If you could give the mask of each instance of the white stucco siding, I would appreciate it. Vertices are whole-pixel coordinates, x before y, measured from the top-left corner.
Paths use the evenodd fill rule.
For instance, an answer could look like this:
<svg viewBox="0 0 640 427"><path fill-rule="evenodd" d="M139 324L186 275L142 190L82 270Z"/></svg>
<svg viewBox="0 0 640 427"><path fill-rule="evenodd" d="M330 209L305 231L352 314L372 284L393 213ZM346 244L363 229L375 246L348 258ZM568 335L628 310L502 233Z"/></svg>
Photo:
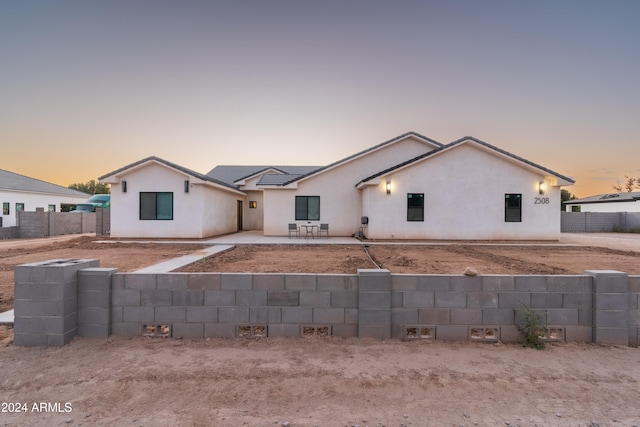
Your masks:
<svg viewBox="0 0 640 427"><path fill-rule="evenodd" d="M349 236L357 232L360 225L361 209L360 192L355 186L363 178L434 149L416 139L411 137L369 153L317 174L307 179L300 180L297 184L297 189L265 189L264 194L265 211L264 216L264 235L287 235L287 223L306 223L306 221L295 221L295 196L320 196L320 221L312 221L313 224L328 223L330 228L330 235L337 236Z"/></svg>
<svg viewBox="0 0 640 427"><path fill-rule="evenodd" d="M401 239L528 239L555 240L559 238L560 228L560 199L558 187L549 187L543 196L538 193L538 183L545 177L530 170L469 145L465 145L440 154L382 178L378 186L363 187L363 215L369 216L368 237L374 239L390 238ZM424 221L407 221L407 193L424 193ZM522 222L505 222L505 194L522 194ZM391 181L391 194L386 195L386 179Z"/></svg>
<svg viewBox="0 0 640 427"><path fill-rule="evenodd" d="M246 191L247 195L243 205L244 210L243 215L243 230L263 230L263 220L264 206L262 189L259 191ZM256 202L256 208L251 208L251 202Z"/></svg>
<svg viewBox="0 0 640 427"><path fill-rule="evenodd" d="M117 183L112 183L111 220L111 236L116 237L161 238L199 238L232 232L237 230L236 202L243 196L200 183L189 175L155 163L151 163L123 175ZM173 220L140 220L140 196L141 192L169 192L173 194ZM122 180L127 182L127 193L122 192ZM185 192L184 183L188 179L190 183L189 192Z"/></svg>
<svg viewBox="0 0 640 427"><path fill-rule="evenodd" d="M238 211L237 202L243 200L243 196L235 193L206 185L194 185L194 188L203 193L202 202L202 209L197 212L202 212L202 216L201 220L203 225L201 237L207 237L230 233L238 231L238 223L237 219Z"/></svg>
<svg viewBox="0 0 640 427"><path fill-rule="evenodd" d="M16 204L20 203L24 204L24 211L34 212L37 208L43 208L46 212L49 208L49 205L55 205L55 212L61 212L61 204L73 204L82 203L92 196L90 195L77 197L61 195L30 192L14 191L0 190L0 207L1 209L4 203L9 203L9 215L4 215L2 210L0 209L0 215L2 219L2 227L10 227L16 225Z"/></svg>

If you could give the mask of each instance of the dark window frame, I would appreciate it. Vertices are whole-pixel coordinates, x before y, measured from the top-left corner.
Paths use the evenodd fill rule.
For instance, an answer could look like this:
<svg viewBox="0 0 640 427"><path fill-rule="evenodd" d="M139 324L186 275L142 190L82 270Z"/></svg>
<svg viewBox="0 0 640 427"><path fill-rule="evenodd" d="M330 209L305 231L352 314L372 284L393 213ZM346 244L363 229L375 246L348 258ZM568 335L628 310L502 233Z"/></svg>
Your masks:
<svg viewBox="0 0 640 427"><path fill-rule="evenodd" d="M20 211L24 211L25 209L25 204L23 203L15 203L15 210L16 212Z"/></svg>
<svg viewBox="0 0 640 427"><path fill-rule="evenodd" d="M505 193L505 213L504 222L522 222L522 193Z"/></svg>
<svg viewBox="0 0 640 427"><path fill-rule="evenodd" d="M407 193L407 222L424 222L424 199L425 201L424 193ZM418 203L415 202L418 201Z"/></svg>
<svg viewBox="0 0 640 427"><path fill-rule="evenodd" d="M143 221L149 220L170 221L174 219L174 192L139 192L139 219ZM167 196L170 196L170 213L164 210L167 208L162 204L167 201L162 199Z"/></svg>
<svg viewBox="0 0 640 427"><path fill-rule="evenodd" d="M9 215L10 213L10 203L8 202L3 202L3 215Z"/></svg>
<svg viewBox="0 0 640 427"><path fill-rule="evenodd" d="M295 220L300 221L320 221L320 196L295 196ZM314 201L317 201L317 215L312 215L314 214L313 210L316 207L312 205Z"/></svg>

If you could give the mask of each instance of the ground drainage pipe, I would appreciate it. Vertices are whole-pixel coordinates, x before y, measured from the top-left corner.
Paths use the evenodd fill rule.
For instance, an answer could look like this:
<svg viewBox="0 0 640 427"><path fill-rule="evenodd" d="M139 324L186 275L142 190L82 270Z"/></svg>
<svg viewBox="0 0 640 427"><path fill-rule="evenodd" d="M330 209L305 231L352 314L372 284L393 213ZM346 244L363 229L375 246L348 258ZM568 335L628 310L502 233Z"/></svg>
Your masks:
<svg viewBox="0 0 640 427"><path fill-rule="evenodd" d="M377 267L375 268L381 269L382 267L380 266L373 260L368 251L369 247L369 245L364 245L363 247L364 251L368 257L371 262Z"/></svg>

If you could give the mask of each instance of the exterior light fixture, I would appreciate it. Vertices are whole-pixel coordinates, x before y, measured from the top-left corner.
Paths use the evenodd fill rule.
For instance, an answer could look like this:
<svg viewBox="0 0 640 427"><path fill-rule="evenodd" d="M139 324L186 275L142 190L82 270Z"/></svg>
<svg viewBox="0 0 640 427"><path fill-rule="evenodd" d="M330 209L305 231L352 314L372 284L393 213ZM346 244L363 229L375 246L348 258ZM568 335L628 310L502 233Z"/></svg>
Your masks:
<svg viewBox="0 0 640 427"><path fill-rule="evenodd" d="M122 192L125 193L127 192L127 182L128 181L124 180L122 182Z"/></svg>
<svg viewBox="0 0 640 427"><path fill-rule="evenodd" d="M546 185L545 185L544 181L540 181L538 185L538 190L540 195L542 195L544 194L546 189Z"/></svg>
<svg viewBox="0 0 640 427"><path fill-rule="evenodd" d="M391 182L392 181L388 180L386 182L386 193L387 195L391 194Z"/></svg>
<svg viewBox="0 0 640 427"><path fill-rule="evenodd" d="M184 191L185 193L189 193L189 188L190 184L189 180L185 180L184 183Z"/></svg>

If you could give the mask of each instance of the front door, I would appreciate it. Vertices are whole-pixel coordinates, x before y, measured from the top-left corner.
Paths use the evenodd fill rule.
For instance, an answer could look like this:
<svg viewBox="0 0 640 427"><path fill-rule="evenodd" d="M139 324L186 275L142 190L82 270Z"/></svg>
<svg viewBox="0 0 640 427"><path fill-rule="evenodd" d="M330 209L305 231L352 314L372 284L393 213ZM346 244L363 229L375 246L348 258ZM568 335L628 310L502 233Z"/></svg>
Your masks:
<svg viewBox="0 0 640 427"><path fill-rule="evenodd" d="M243 203L240 199L237 202L237 231L242 231L243 229Z"/></svg>

